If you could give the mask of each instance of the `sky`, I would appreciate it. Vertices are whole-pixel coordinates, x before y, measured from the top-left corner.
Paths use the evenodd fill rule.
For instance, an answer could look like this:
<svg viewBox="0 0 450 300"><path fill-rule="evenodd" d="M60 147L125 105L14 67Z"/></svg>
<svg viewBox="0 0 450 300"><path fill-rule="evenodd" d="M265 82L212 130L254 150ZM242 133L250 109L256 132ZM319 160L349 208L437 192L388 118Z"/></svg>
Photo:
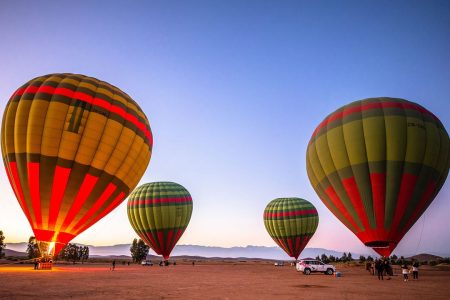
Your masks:
<svg viewBox="0 0 450 300"><path fill-rule="evenodd" d="M419 103L438 116L448 131L450 123L450 1L70 1L15 1L0 1L0 111L1 115L10 96L20 85L37 76L62 72L78 73L98 78L117 86L136 100L148 117L154 137L154 147L150 164L140 183L174 180L186 187L193 197L194 207L190 225L178 243L228 247L249 245L276 246L264 228L262 213L268 202L277 197L300 197L308 200L317 208L320 218L319 226L308 246L372 254L322 203L309 183L305 165L306 147L313 130L329 113L350 102L370 97L386 96L403 98ZM395 254L431 252L450 255L450 184L448 180L438 196L397 247ZM94 245L108 245L131 242L136 236L128 221L125 202L73 241ZM0 227L9 243L25 241L33 233L9 185L4 169L0 167Z"/></svg>

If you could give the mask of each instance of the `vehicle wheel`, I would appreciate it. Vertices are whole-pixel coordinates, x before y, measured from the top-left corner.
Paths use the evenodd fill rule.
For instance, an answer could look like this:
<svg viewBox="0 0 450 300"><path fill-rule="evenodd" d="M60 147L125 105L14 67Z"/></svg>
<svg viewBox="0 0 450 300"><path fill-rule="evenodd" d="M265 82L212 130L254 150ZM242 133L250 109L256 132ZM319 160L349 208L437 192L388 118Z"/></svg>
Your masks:
<svg viewBox="0 0 450 300"><path fill-rule="evenodd" d="M333 275L333 270L331 269L327 269L327 271L325 273L328 275Z"/></svg>
<svg viewBox="0 0 450 300"><path fill-rule="evenodd" d="M311 274L311 270L308 268L304 270L304 274L306 275L310 275Z"/></svg>

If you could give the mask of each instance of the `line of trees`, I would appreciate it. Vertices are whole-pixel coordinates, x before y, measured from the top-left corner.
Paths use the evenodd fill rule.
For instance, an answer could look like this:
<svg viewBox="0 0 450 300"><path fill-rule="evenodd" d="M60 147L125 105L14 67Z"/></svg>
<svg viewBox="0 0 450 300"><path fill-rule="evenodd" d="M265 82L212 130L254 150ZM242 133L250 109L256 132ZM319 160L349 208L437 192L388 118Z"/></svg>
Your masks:
<svg viewBox="0 0 450 300"><path fill-rule="evenodd" d="M320 255L322 256L316 256L316 259L321 261L327 264L331 262L346 262L353 261L353 258L351 253L350 252L348 253L344 252L341 257L337 257L332 255L328 256L325 254Z"/></svg>
<svg viewBox="0 0 450 300"><path fill-rule="evenodd" d="M149 252L149 248L142 239L139 239L139 240L135 238L132 243L131 247L130 248L131 256L133 260L133 262L139 263L146 259L147 256Z"/></svg>
<svg viewBox="0 0 450 300"><path fill-rule="evenodd" d="M4 249L6 248L6 244L4 243L5 237L2 230L0 230L0 259L4 257L5 256L5 252Z"/></svg>
<svg viewBox="0 0 450 300"><path fill-rule="evenodd" d="M89 247L87 246L79 246L75 244L69 243L60 251L57 257L58 260L72 261L74 265L77 261L82 261L82 264L87 260L89 259Z"/></svg>
<svg viewBox="0 0 450 300"><path fill-rule="evenodd" d="M30 236L30 237L28 241L27 250L26 250L28 257L28 259L31 259L40 257L40 253L37 242L36 238L34 236Z"/></svg>
<svg viewBox="0 0 450 300"><path fill-rule="evenodd" d="M56 258L58 260L72 261L74 264L79 261L83 262L89 259L89 247L85 246L79 246L75 244L69 243L60 251ZM31 236L29 239L26 251L28 255L28 259L32 259L41 257L41 256L37 241L35 237Z"/></svg>

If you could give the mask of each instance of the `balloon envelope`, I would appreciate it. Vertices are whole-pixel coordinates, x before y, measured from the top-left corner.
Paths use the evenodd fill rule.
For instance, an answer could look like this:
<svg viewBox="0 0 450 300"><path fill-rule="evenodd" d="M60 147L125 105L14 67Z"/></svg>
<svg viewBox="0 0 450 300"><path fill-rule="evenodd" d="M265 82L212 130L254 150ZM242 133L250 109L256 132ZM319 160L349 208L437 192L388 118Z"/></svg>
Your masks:
<svg viewBox="0 0 450 300"><path fill-rule="evenodd" d="M317 228L319 220L318 214L316 209L309 201L299 198L278 198L271 201L265 208L263 218L266 229L274 241L290 256L297 259L315 232Z"/></svg>
<svg viewBox="0 0 450 300"><path fill-rule="evenodd" d="M176 183L170 182L154 182L141 185L132 192L128 200L127 209L129 220L133 228L142 240L143 240L158 254L162 255L164 259L168 259L172 250L187 227L191 217L193 206L191 195L184 187Z"/></svg>
<svg viewBox="0 0 450 300"><path fill-rule="evenodd" d="M406 100L394 98L371 98L352 103L340 108L328 116L315 130L308 145L306 159L308 176L313 187L323 202L333 214L351 230L364 244L387 256L393 251L397 244L430 204L441 188L447 176L449 168L449 137L444 127L437 117L420 105Z"/></svg>
<svg viewBox="0 0 450 300"><path fill-rule="evenodd" d="M2 155L7 174L18 201L28 220L38 241L49 243L48 249L57 253L64 245L118 206L135 187L146 169L150 159L153 141L148 121L141 109L129 96L116 87L94 78L76 74L51 74L33 79L22 86L11 97L4 111L1 137Z"/></svg>

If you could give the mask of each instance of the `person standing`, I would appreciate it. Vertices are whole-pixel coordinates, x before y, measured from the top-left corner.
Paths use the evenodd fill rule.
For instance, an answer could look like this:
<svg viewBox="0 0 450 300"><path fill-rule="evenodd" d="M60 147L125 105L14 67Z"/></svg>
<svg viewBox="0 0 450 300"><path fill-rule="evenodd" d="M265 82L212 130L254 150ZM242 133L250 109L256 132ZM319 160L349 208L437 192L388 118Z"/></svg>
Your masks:
<svg viewBox="0 0 450 300"><path fill-rule="evenodd" d="M404 279L405 282L408 281L409 277L408 279L409 270L408 265L405 263L401 266L402 272Z"/></svg>
<svg viewBox="0 0 450 300"><path fill-rule="evenodd" d="M419 263L418 261L415 261L412 266L413 275L413 279L418 279Z"/></svg>
<svg viewBox="0 0 450 300"><path fill-rule="evenodd" d="M112 265L112 271L116 270L115 269L116 262L117 261L113 260Z"/></svg>
<svg viewBox="0 0 450 300"><path fill-rule="evenodd" d="M384 265L382 261L378 259L377 259L375 263L375 267L377 271L378 279L380 280L384 280L383 275L384 269Z"/></svg>

